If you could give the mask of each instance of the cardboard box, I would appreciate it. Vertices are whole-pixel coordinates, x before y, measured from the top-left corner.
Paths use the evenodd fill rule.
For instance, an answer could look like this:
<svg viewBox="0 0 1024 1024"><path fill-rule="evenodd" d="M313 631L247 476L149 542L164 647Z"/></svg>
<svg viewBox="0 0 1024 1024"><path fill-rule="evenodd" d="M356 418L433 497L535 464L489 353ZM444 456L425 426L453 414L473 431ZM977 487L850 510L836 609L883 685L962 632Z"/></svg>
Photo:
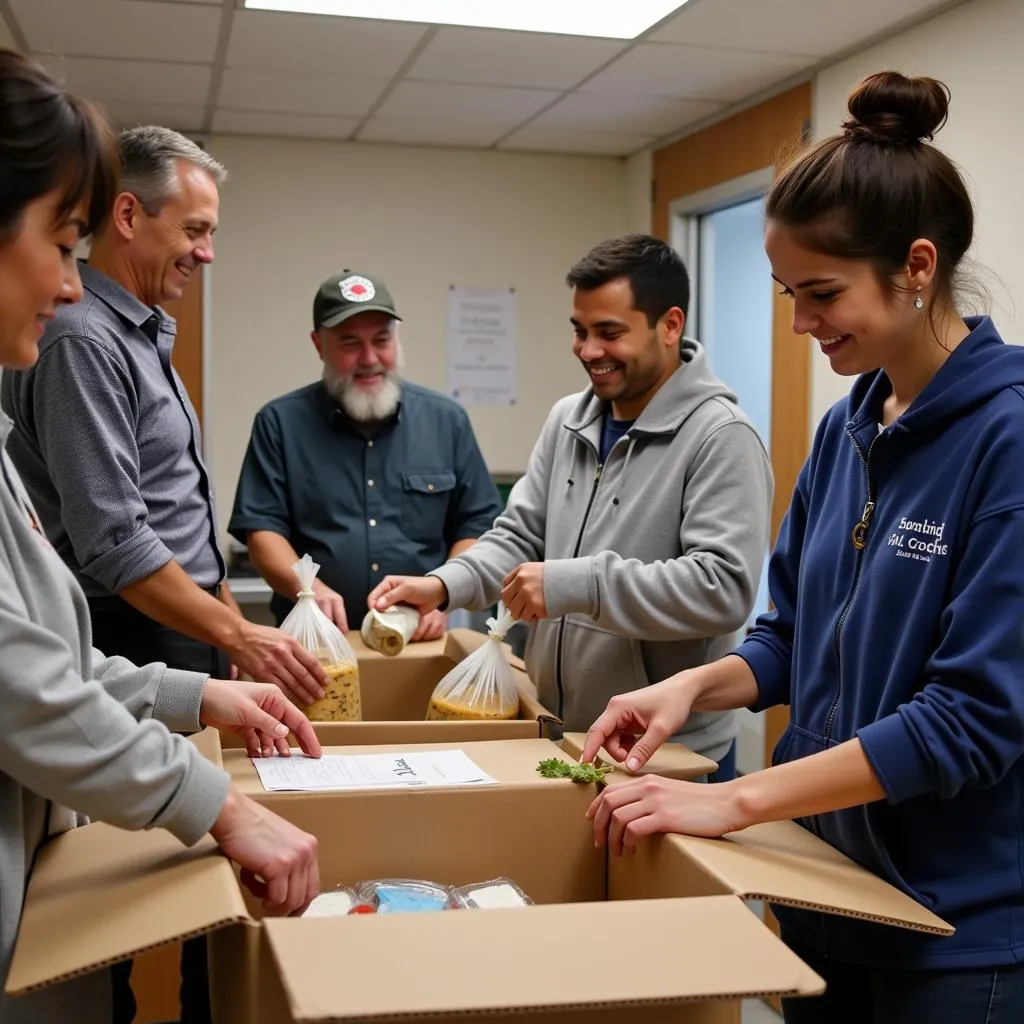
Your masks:
<svg viewBox="0 0 1024 1024"><path fill-rule="evenodd" d="M598 764L612 766L617 770L606 779L612 781L656 775L672 779L687 780L704 777L716 771L718 767L717 762L693 751L681 743L671 742L664 744L638 772L631 772L621 765L602 747L596 760ZM564 733L560 743L562 750L575 761L583 755L586 733Z"/></svg>
<svg viewBox="0 0 1024 1024"><path fill-rule="evenodd" d="M548 735L550 727L560 720L538 702L535 685L528 679L523 662L505 646L520 695L519 719L503 721L457 721L429 722L425 720L431 696L436 685L454 666L488 640L485 634L469 629L451 630L442 640L409 645L399 656L387 657L367 647L357 633L350 633L348 639L356 653L359 665L363 722L314 723L314 727L322 745L391 744L538 738ZM226 733L222 738L223 749L242 749L242 738Z"/></svg>
<svg viewBox="0 0 1024 1024"><path fill-rule="evenodd" d="M793 825L756 829L713 843L661 836L644 843L636 856L607 863L583 817L595 788L537 776L536 763L559 752L548 740L429 745L460 747L501 784L478 788L308 794L262 792L254 768L241 751L224 752L224 763L240 786L291 821L318 834L323 888L379 877L415 877L459 885L507 874L541 906L526 909L327 919L261 921L259 909L240 888L230 864L207 842L188 852L164 832L130 833L95 824L57 838L42 851L33 874L7 988L12 993L28 991L190 935L211 934L211 980L217 1024L303 1024L324 1021L406 1020L412 1017L480 1023L493 1015L530 1012L546 1024L611 1024L636 1007L650 1024L738 1024L741 998L764 995L809 996L822 992L822 981L747 910L739 896L761 897L943 934L951 929L923 908ZM639 944L643 956L619 956Z"/></svg>

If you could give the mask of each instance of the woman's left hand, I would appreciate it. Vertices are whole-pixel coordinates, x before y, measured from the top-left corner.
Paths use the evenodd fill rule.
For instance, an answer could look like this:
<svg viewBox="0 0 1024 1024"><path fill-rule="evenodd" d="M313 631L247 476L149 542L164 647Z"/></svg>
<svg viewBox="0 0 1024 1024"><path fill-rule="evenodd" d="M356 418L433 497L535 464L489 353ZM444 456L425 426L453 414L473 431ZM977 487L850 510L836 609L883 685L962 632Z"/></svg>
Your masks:
<svg viewBox="0 0 1024 1024"><path fill-rule="evenodd" d="M290 756L289 731L295 736L303 753L312 757L321 757L321 747L309 720L275 685L247 682L208 679L204 687L200 713L200 724L243 736L249 757L272 756L275 751L282 756Z"/></svg>
<svg viewBox="0 0 1024 1024"><path fill-rule="evenodd" d="M651 775L624 783L610 785L594 800L587 812L587 818L594 821L595 841L598 846L608 845L613 856L635 852L638 839L657 833L672 833L715 838L744 827L735 796L736 790L732 783L690 783Z"/></svg>

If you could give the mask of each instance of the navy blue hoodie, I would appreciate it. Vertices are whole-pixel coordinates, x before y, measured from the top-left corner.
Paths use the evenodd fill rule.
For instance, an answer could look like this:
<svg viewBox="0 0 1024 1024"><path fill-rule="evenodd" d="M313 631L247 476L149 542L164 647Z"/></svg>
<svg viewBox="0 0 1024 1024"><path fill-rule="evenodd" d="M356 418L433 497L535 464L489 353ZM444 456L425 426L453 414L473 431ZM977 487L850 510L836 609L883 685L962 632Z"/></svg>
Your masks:
<svg viewBox="0 0 1024 1024"><path fill-rule="evenodd" d="M781 923L799 939L840 960L890 966L938 968L1003 965L1024 960L1024 575L1024 348L1004 344L988 317L967 320L971 331L901 418L880 432L881 405L892 389L882 372L864 375L823 420L802 471L769 568L770 595L775 606L737 652L750 665L759 686L760 708L789 703L792 721L774 752L773 763L793 761L858 736L886 794L885 801L804 819L801 824L955 925L954 937L935 937L856 920L779 908Z"/></svg>

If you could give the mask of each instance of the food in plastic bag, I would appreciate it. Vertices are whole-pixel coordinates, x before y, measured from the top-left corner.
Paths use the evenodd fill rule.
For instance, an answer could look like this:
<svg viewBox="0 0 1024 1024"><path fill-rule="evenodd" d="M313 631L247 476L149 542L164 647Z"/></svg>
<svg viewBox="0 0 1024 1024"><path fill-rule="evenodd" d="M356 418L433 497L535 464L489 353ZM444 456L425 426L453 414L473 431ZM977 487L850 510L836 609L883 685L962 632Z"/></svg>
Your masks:
<svg viewBox="0 0 1024 1024"><path fill-rule="evenodd" d="M358 665L354 651L342 632L317 605L312 587L320 567L307 553L292 568L301 583L296 603L280 627L283 632L295 637L301 645L315 655L323 667L328 679L325 697L301 708L311 721L361 721L361 696Z"/></svg>
<svg viewBox="0 0 1024 1024"><path fill-rule="evenodd" d="M513 880L503 877L484 882L471 884L453 890L452 899L452 907L458 909L496 909L532 906L533 902Z"/></svg>
<svg viewBox="0 0 1024 1024"><path fill-rule="evenodd" d="M434 690L427 713L427 720L491 720L516 718L519 712L519 697L513 673L501 645L515 620L503 606L499 604L497 617L488 619L489 639L445 675Z"/></svg>
<svg viewBox="0 0 1024 1024"><path fill-rule="evenodd" d="M360 883L356 888L356 895L362 903L375 909L376 914L420 912L430 912L444 910L451 906L452 890L448 887L421 880L397 879L379 879Z"/></svg>
<svg viewBox="0 0 1024 1024"><path fill-rule="evenodd" d="M383 611L372 609L365 615L361 628L361 636L367 646L387 656L397 656L411 640L419 625L420 617L416 609L406 605L398 604Z"/></svg>
<svg viewBox="0 0 1024 1024"><path fill-rule="evenodd" d="M307 917L327 917L348 916L359 901L352 890L344 886L340 886L335 889L320 894L312 900L302 916Z"/></svg>

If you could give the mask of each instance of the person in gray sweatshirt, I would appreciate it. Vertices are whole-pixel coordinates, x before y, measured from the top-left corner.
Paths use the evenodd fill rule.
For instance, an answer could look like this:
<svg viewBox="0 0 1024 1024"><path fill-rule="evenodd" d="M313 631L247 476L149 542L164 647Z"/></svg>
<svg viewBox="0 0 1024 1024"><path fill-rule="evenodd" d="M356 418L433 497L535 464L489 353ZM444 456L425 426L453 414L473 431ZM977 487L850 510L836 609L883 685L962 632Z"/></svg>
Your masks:
<svg viewBox="0 0 1024 1024"><path fill-rule="evenodd" d="M48 541L5 448L12 423L0 413L0 702L5 718L0 754L0 972L6 978L36 851L49 837L77 826L88 816L127 829L165 828L189 846L208 832L240 866L270 913L298 913L319 891L315 840L238 793L223 770L204 759L182 735L208 725L244 733L251 754L271 746L285 752L289 726L309 754L320 753L311 726L275 686L217 681L157 664L138 667L123 658L107 658L92 648L88 605L79 585ZM100 116L68 94L26 56L0 50L0 366L22 368L33 364L43 326L59 304L78 301L83 290L72 251L109 209L116 184L117 158L112 132ZM0 1020L5 1024L110 1024L111 978L101 971L15 1000L0 993Z"/></svg>
<svg viewBox="0 0 1024 1024"><path fill-rule="evenodd" d="M713 661L730 651L752 612L767 551L774 484L770 463L759 436L727 387L712 372L702 345L683 336L689 300L689 278L683 262L667 244L647 235L629 235L599 244L570 270L567 280L573 291L573 351L591 381L587 391L561 399L550 412L523 476L514 487L503 515L471 549L422 578L387 577L370 596L371 608L406 603L419 608L485 608L501 597L515 618L531 624L525 663L543 704L560 716L567 731L586 731L614 696ZM717 762L732 753L737 726L734 714L691 714L678 739Z"/></svg>

